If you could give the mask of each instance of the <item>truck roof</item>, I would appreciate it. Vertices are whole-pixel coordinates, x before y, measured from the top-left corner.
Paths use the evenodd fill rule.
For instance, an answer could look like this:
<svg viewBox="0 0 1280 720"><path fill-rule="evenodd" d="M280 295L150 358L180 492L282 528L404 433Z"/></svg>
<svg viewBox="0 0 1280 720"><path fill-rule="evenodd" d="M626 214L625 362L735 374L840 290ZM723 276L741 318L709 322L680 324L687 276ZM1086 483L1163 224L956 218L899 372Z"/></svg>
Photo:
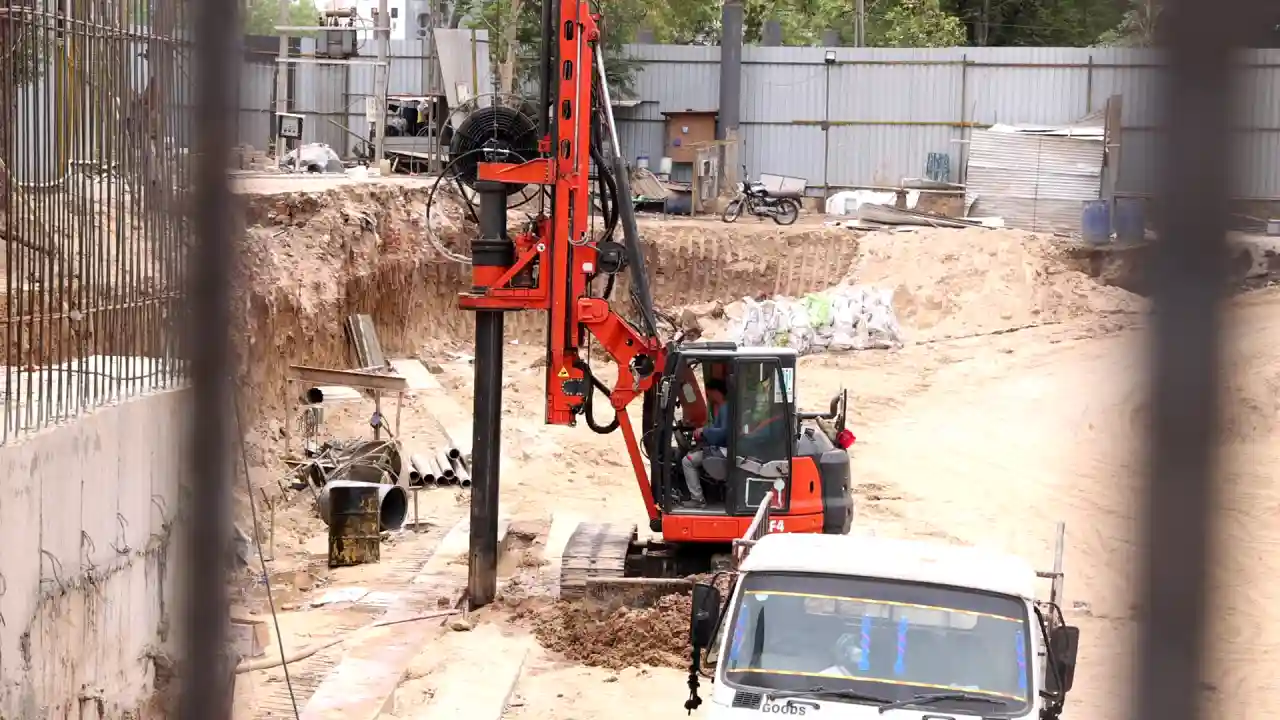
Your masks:
<svg viewBox="0 0 1280 720"><path fill-rule="evenodd" d="M876 537L793 533L768 534L754 545L740 568L743 572L768 571L844 575L927 583L980 590L1031 599L1035 597L1036 573L1031 565L1018 556L978 548L927 541Z"/></svg>

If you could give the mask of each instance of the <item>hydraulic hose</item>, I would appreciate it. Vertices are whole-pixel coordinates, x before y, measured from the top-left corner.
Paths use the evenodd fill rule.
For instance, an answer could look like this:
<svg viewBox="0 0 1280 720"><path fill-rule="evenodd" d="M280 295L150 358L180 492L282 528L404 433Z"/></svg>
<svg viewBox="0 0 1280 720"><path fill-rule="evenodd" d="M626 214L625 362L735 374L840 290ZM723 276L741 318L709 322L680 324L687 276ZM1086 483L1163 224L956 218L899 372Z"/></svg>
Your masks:
<svg viewBox="0 0 1280 720"><path fill-rule="evenodd" d="M590 381L591 385L584 397L583 408L583 413L586 423L591 430L599 434L609 434L618 429L620 422L617 409L612 421L605 425L600 425L593 416L593 396L597 390L607 398L611 397L611 393L606 386L595 377L587 363L582 363L578 366L583 370L585 378Z"/></svg>

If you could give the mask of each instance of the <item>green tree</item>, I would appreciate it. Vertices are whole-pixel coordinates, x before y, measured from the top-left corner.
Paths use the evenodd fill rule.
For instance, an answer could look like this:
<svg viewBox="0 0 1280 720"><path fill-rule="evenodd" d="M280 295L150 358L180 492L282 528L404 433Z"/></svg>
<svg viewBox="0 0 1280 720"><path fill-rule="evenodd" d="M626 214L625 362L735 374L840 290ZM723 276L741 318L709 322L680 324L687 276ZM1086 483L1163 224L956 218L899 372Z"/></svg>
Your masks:
<svg viewBox="0 0 1280 720"><path fill-rule="evenodd" d="M244 33L251 35L277 35L275 28L280 22L279 0L247 0L243 17ZM289 0L288 25L297 26L315 26L319 24L319 12L314 0ZM292 36L307 36L311 33L291 33Z"/></svg>
<svg viewBox="0 0 1280 720"><path fill-rule="evenodd" d="M1116 27L1102 34L1098 44L1133 47L1149 47L1155 44L1156 34L1162 6L1152 0L1131 0L1130 5Z"/></svg>
<svg viewBox="0 0 1280 720"><path fill-rule="evenodd" d="M937 0L901 0L883 15L883 30L875 36L868 34L869 44L893 47L947 47L964 45L966 41L965 26L959 18L943 10Z"/></svg>
<svg viewBox="0 0 1280 720"><path fill-rule="evenodd" d="M489 30L491 59L496 69L497 91L508 93L531 87L536 81L536 67L542 43L541 32L541 0L460 0L460 24L465 27ZM607 78L614 95L625 95L632 90L637 64L625 55L624 45L634 41L637 28L649 9L641 0L599 0L595 7L603 16L600 47L604 55Z"/></svg>

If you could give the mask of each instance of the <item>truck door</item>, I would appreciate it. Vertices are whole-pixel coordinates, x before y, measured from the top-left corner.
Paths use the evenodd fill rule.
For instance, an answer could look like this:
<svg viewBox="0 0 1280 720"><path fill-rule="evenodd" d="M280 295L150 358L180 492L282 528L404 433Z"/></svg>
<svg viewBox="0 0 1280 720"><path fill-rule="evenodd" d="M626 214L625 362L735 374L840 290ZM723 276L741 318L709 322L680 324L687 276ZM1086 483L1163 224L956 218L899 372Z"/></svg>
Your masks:
<svg viewBox="0 0 1280 720"><path fill-rule="evenodd" d="M792 384L789 377L785 377L780 359L775 358L741 358L736 361L731 386L730 408L733 418L729 440L729 455L737 461L730 463L728 499L732 515L755 513L765 495L779 478L770 473L769 469L780 469L785 485L780 506L775 503L775 510L784 513L789 511L790 499L789 475L794 443L792 400Z"/></svg>

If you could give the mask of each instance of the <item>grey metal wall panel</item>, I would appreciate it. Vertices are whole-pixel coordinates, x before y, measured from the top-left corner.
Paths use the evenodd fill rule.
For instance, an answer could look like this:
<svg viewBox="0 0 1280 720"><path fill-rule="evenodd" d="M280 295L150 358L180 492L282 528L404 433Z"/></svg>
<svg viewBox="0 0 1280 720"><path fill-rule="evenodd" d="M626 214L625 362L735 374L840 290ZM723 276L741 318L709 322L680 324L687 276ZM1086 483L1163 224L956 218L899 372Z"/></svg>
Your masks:
<svg viewBox="0 0 1280 720"><path fill-rule="evenodd" d="M634 84L634 94L637 99L657 101L659 111L702 110L714 110L718 108L719 84L718 48L682 47L676 46L669 49L685 52L673 52L674 59L645 63L636 72ZM647 52L653 48L667 49L667 46L628 46L628 56L633 57L651 54Z"/></svg>
<svg viewBox="0 0 1280 720"><path fill-rule="evenodd" d="M638 156L644 155L650 157L650 166L656 173L659 159L662 155L665 142L665 120L661 113L657 102L646 101L632 107L614 107L614 113L618 126L619 138L623 155L631 162L635 162Z"/></svg>
<svg viewBox="0 0 1280 720"><path fill-rule="evenodd" d="M271 100L273 95L275 67L271 65L252 63L246 63L243 67L240 83L240 109L237 132L239 142L250 145L258 149L265 149L271 141L273 112Z"/></svg>
<svg viewBox="0 0 1280 720"><path fill-rule="evenodd" d="M927 152L946 152L952 157L953 179L959 181L970 131L961 127L965 123L1064 123L1101 110L1110 94L1124 95L1120 190L1129 193L1152 193L1159 175L1155 130L1160 110L1159 52L1118 48L956 48L934 49L834 48L838 62L828 69L823 60L827 47L744 47L742 115L745 158L752 172L792 173L820 185L825 165L831 185L896 185L902 178L922 175ZM639 64L633 95L646 102L633 111L618 111L623 147L630 158L647 153L656 165L662 144L661 111L716 108L719 98L719 47L631 45L623 52ZM1236 191L1241 197L1280 197L1280 169L1267 162L1280 144L1280 68L1246 66L1280 65L1280 49L1243 52L1243 84L1252 96L1241 108L1241 175ZM372 66L332 67L300 65L296 106L310 113L323 113L364 136L363 99L373 88ZM427 44L415 39L392 42L391 93L423 93L428 85ZM247 65L252 90L242 92L242 138L261 134L262 112L269 113L271 81ZM355 140L316 115L307 119L308 134L349 152ZM831 156L824 157L820 121L831 120ZM372 57L377 48L367 42L362 54Z"/></svg>
<svg viewBox="0 0 1280 720"><path fill-rule="evenodd" d="M826 80L828 69L820 62L815 65L786 65L744 64L742 82L742 101L740 119L743 124L764 123L788 123L798 121L821 121L824 115ZM774 50L784 48L768 48Z"/></svg>
<svg viewBox="0 0 1280 720"><path fill-rule="evenodd" d="M750 177L757 177L762 173L792 176L806 179L809 185L820 184L823 150L822 130L815 126L756 125L743 125L742 131L743 145L740 155Z"/></svg>
<svg viewBox="0 0 1280 720"><path fill-rule="evenodd" d="M984 131L973 133L965 202L973 202L972 213L982 216L1002 216L1008 226L1037 231L1078 232L1083 202L1099 198L1103 146L1100 141L1082 139Z"/></svg>
<svg viewBox="0 0 1280 720"><path fill-rule="evenodd" d="M919 178L924 176L929 152L950 154L951 160L951 175L953 182L959 175L959 144L952 142L954 129L939 126L836 126L832 127L828 155L828 169L829 185L833 187L864 186L898 187L903 178ZM821 176L817 176L810 184L821 184Z"/></svg>

